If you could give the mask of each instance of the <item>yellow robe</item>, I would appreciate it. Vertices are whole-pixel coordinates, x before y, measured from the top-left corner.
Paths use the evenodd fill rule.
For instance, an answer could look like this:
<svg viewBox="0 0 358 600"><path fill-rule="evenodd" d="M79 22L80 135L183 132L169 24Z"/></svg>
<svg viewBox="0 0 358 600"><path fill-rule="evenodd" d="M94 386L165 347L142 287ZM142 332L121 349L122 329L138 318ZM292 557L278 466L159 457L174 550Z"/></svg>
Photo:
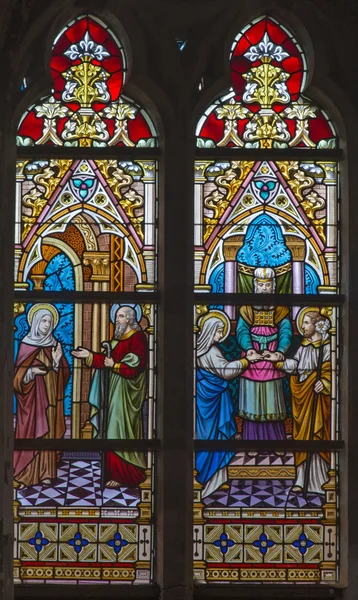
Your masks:
<svg viewBox="0 0 358 600"><path fill-rule="evenodd" d="M317 371L313 371L304 381L300 382L297 374L291 377L290 383L292 394L293 434L293 439L298 440L309 440L314 399L314 388L317 377ZM314 424L314 440L330 440L330 420L331 400L330 396L331 384L331 367L329 361L322 364L322 370L320 379L324 386L323 391L318 394L318 399ZM296 467L306 460L307 456L307 452L296 452ZM320 452L321 457L327 462L330 460L328 452Z"/></svg>

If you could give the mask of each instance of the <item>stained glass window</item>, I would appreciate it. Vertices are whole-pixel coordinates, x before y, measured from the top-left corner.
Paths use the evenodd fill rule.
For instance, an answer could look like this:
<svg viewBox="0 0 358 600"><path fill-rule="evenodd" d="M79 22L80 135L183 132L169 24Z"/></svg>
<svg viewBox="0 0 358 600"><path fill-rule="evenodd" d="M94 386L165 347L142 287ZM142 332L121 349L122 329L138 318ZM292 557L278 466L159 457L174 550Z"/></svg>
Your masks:
<svg viewBox="0 0 358 600"><path fill-rule="evenodd" d="M197 583L337 583L339 579L339 472L340 424L340 319L339 186L339 139L328 113L308 97L306 89L308 67L303 49L290 31L272 17L259 17L237 34L230 51L231 88L223 92L205 111L197 124L194 206L194 292L198 299L194 309L194 408L194 578Z"/></svg>
<svg viewBox="0 0 358 600"><path fill-rule="evenodd" d="M15 554L15 583L112 583L140 584L153 582L153 472L155 463L157 266L157 132L145 108L121 93L129 75L125 48L103 22L88 14L71 21L54 41L50 64L53 86L51 93L33 103L20 121L17 139L18 153L16 182L14 344L14 420L15 442L14 466ZM110 153L102 147L117 146L117 154Z"/></svg>

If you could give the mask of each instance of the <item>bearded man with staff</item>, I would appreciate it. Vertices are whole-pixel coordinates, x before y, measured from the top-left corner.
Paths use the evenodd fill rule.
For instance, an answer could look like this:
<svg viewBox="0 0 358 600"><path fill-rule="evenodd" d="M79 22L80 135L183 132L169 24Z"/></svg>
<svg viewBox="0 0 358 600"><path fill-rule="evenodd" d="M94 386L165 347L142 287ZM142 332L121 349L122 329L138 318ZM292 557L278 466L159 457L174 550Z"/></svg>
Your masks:
<svg viewBox="0 0 358 600"><path fill-rule="evenodd" d="M316 307L305 307L298 313L296 321L298 330L304 336L301 344L293 358L287 358L282 362L276 362L276 367L291 375L290 384L292 395L293 434L294 440L331 440L330 426L331 414L331 346L328 331L330 327L330 321L320 314L320 309ZM330 457L329 452L312 453L296 452L295 459L297 472L292 491L300 492L325 493L321 486L329 480L328 474Z"/></svg>
<svg viewBox="0 0 358 600"><path fill-rule="evenodd" d="M91 409L90 418L93 428L93 437L98 438L127 440L143 438L143 422L142 409L146 394L146 370L148 359L148 349L147 338L139 323L143 314L139 305L124 305L114 304L111 309L111 319L115 326L114 337L108 344L111 351L110 356L80 347L72 352L73 356L85 360L87 366L94 369L89 398ZM105 452L104 471L104 483L106 487L117 488L121 486L136 487L145 479L146 460L144 452L123 450Z"/></svg>

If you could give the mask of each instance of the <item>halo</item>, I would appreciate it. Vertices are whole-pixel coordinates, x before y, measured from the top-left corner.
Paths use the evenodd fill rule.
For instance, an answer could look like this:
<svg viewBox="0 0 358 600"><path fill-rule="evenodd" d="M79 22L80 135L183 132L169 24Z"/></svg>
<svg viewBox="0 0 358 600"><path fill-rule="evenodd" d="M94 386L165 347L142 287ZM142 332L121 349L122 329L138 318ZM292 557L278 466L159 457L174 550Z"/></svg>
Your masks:
<svg viewBox="0 0 358 600"><path fill-rule="evenodd" d="M297 315L296 320L296 322L297 328L301 335L303 335L302 327L302 323L305 316L308 312L318 312L320 315L320 308L315 306L305 307L301 309ZM327 317L322 316L322 319Z"/></svg>
<svg viewBox="0 0 358 600"><path fill-rule="evenodd" d="M115 322L115 317L117 312L119 308L124 307L130 307L134 309L136 315L136 319L138 323L139 323L142 317L142 312L141 308L138 304L134 304L126 303L124 304L116 304L112 305L110 312L110 318L112 323L114 324Z"/></svg>
<svg viewBox="0 0 358 600"><path fill-rule="evenodd" d="M198 325L201 331L204 324L209 318L215 317L221 320L223 324L223 336L219 342L223 342L229 334L230 330L230 320L226 313L219 310L211 310L200 318L198 322Z"/></svg>
<svg viewBox="0 0 358 600"><path fill-rule="evenodd" d="M43 309L47 310L52 314L53 318L53 327L54 329L57 325L59 320L59 314L56 308L52 305L44 303L37 303L31 307L28 313L27 319L30 326L31 326L33 319L34 315L40 310Z"/></svg>

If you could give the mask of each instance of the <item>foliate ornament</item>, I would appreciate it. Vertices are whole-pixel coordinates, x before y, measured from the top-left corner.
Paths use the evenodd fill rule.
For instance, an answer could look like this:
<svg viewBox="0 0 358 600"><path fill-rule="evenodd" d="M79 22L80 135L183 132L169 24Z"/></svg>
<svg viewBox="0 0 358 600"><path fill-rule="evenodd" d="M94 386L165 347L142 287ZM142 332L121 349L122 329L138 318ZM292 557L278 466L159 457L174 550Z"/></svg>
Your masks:
<svg viewBox="0 0 358 600"><path fill-rule="evenodd" d="M144 216L136 211L144 206L144 198L135 190L130 188L134 181L134 177L123 169L134 171L137 163L122 163L123 168L120 168L116 160L103 161L99 160L97 163L101 172L103 173L112 191L119 201L119 203L131 222L139 238L142 240L144 239L143 225Z"/></svg>
<svg viewBox="0 0 358 600"><path fill-rule="evenodd" d="M68 169L73 162L67 159L63 160L59 159L54 159L49 162L45 160L43 164L36 163L25 165L30 172L34 173L33 177L34 187L26 194L22 197L22 208L23 212L22 219L23 224L22 239L25 239L34 224L35 224L43 209L57 187L63 175Z"/></svg>
<svg viewBox="0 0 358 600"><path fill-rule="evenodd" d="M63 142L57 134L56 123L56 119L65 117L70 113L69 109L58 101L52 96L50 96L47 101L39 105L35 106L35 110L37 117L44 117L44 123L42 137L35 143L38 145L44 144L48 142L52 142L57 145L63 145Z"/></svg>
<svg viewBox="0 0 358 600"><path fill-rule="evenodd" d="M136 210L141 208L144 204L144 198L134 190L130 189L123 197L121 201L120 199L120 204L126 214L129 218L136 232L141 240L143 241L144 235L142 224L143 224L144 216L140 215L137 215Z"/></svg>
<svg viewBox="0 0 358 600"><path fill-rule="evenodd" d="M291 161L289 162L278 162L277 164L307 216L310 219L322 241L325 242L326 240L324 228L326 221L326 216L316 218L316 212L324 210L326 205L325 200L312 188L315 184L315 179L306 173L298 161Z"/></svg>
<svg viewBox="0 0 358 600"><path fill-rule="evenodd" d="M269 64L268 62L265 62L257 67L253 67L248 73L242 75L247 82L243 96L244 102L252 103L257 102L264 108L270 108L275 103L280 103L287 104L290 100L290 95L287 87L285 83L290 76L280 68Z"/></svg>
<svg viewBox="0 0 358 600"><path fill-rule="evenodd" d="M201 317L207 313L208 313L209 309L209 305L205 304L207 305L196 305L195 308L195 318L194 320L197 324ZM194 333L197 333L199 330L198 324L194 325Z"/></svg>
<svg viewBox="0 0 358 600"><path fill-rule="evenodd" d="M85 36L79 43L71 45L69 49L64 53L67 56L72 60L76 60L85 57L89 57L100 61L104 58L109 56L108 51L101 45L95 43L90 37L88 32L86 32Z"/></svg>
<svg viewBox="0 0 358 600"><path fill-rule="evenodd" d="M296 102L292 103L289 107L284 110L284 113L287 118L295 120L296 131L294 137L289 144L291 146L295 146L302 142L303 142L305 146L311 147L315 147L315 143L309 138L309 119L316 117L317 108L313 106L301 97Z"/></svg>
<svg viewBox="0 0 358 600"><path fill-rule="evenodd" d="M252 114L248 109L244 107L233 98L231 98L228 102L217 108L215 112L218 119L224 119L224 134L222 139L216 144L220 147L228 145L230 141L236 146L242 147L244 144L238 135L237 126L237 119L246 119L252 116Z"/></svg>
<svg viewBox="0 0 358 600"><path fill-rule="evenodd" d="M121 201L123 197L122 192L123 188L129 188L133 182L133 178L131 175L124 172L124 169L120 168L116 160L98 160L97 163L101 172L102 172L106 179L113 192L119 201Z"/></svg>
<svg viewBox="0 0 358 600"><path fill-rule="evenodd" d="M118 102L106 107L103 112L106 118L114 118L115 124L114 133L108 145L115 145L122 141L126 146L133 147L135 144L130 139L128 135L128 126L127 124L129 119L134 119L138 110L129 104L120 99L119 98Z"/></svg>
<svg viewBox="0 0 358 600"><path fill-rule="evenodd" d="M82 64L72 66L69 70L64 73L64 76L67 81L62 96L63 102L77 102L84 107L89 107L95 102L109 102L110 96L106 82L110 75L101 67L93 64L89 61L88 57L84 57Z"/></svg>
<svg viewBox="0 0 358 600"><path fill-rule="evenodd" d="M242 75L246 82L245 89L243 95L243 101L249 103L257 103L261 106L259 112L255 114L246 126L243 136L244 141L250 143L258 141L262 147L272 147L274 142L282 144L288 143L291 138L286 124L279 114L274 111L272 107L276 103L288 104L291 99L286 83L290 76L283 68L272 65L272 61L280 62L290 55L280 46L275 45L270 39L266 32L260 43L250 47L244 56L252 62L262 61L260 65L253 67L246 73Z"/></svg>
<svg viewBox="0 0 358 600"><path fill-rule="evenodd" d="M244 56L252 62L261 61L260 65L251 69L248 73L242 75L247 82L243 98L244 101L249 103L258 102L262 108L270 108L273 103L288 103L291 98L285 83L288 79L291 76L281 68L271 64L273 60L280 62L290 55L280 47L274 44L270 39L266 32L260 43L255 46L251 46Z"/></svg>
<svg viewBox="0 0 358 600"><path fill-rule="evenodd" d="M35 223L37 218L48 201L43 197L41 192L36 188L32 188L30 192L23 197L22 201L23 207L30 209L30 214L23 214L22 221L23 219L23 224L22 239L25 239L32 227Z"/></svg>
<svg viewBox="0 0 358 600"><path fill-rule="evenodd" d="M214 181L217 187L204 200L204 206L214 212L209 216L204 217L204 223L205 227L204 234L204 242L208 239L235 195L253 166L254 161L232 161L223 173L220 167L219 172ZM216 165L212 165L208 167L207 171L212 170L214 173ZM219 188L226 190L226 195Z"/></svg>
<svg viewBox="0 0 358 600"><path fill-rule="evenodd" d="M14 316L17 316L25 312L26 306L26 304L21 302L18 302L14 303Z"/></svg>
<svg viewBox="0 0 358 600"><path fill-rule="evenodd" d="M274 141L286 144L290 141L290 135L286 124L281 117L270 109L263 109L257 114L253 118L247 125L242 138L247 142L259 141L262 148L271 148L274 142Z"/></svg>
<svg viewBox="0 0 358 600"><path fill-rule="evenodd" d="M275 60L280 63L281 61L289 56L287 52L283 50L281 46L275 45L270 39L266 32L259 44L251 46L247 52L243 55L247 58L252 62L265 59Z"/></svg>

